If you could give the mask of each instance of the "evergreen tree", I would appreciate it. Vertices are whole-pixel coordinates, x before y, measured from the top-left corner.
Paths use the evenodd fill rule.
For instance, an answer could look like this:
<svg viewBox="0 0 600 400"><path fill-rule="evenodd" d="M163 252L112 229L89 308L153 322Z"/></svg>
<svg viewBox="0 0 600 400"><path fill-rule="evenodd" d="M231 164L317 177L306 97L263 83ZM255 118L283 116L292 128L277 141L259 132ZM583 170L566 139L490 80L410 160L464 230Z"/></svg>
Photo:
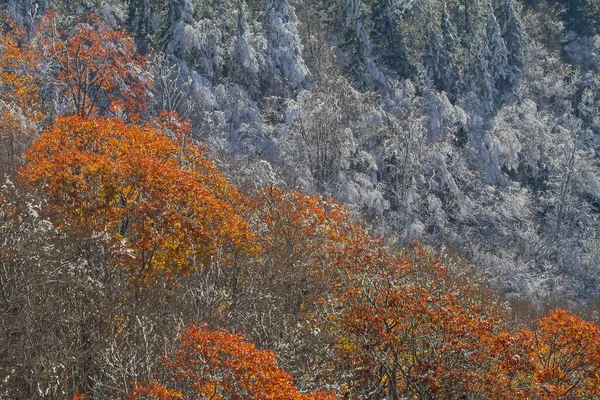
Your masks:
<svg viewBox="0 0 600 400"><path fill-rule="evenodd" d="M515 8L512 0L505 0L501 19L502 31L502 35L508 51L508 61L512 68L514 74L518 74L525 61L526 43L524 28L520 18Z"/></svg>
<svg viewBox="0 0 600 400"><path fill-rule="evenodd" d="M366 16L366 8L362 0L347 0L342 13L343 29L344 33L343 37L343 41L340 46L344 52L346 57L343 61L346 71L354 80L360 89L370 89L384 84L385 78L376 66L373 60L373 46L367 32L367 27L372 25L372 21Z"/></svg>
<svg viewBox="0 0 600 400"><path fill-rule="evenodd" d="M174 0L169 6L161 43L166 55L180 61L184 61L189 68L207 79L212 83L217 83L223 73L223 60L227 47L223 46L226 39L220 19L202 13L203 4L188 0Z"/></svg>
<svg viewBox="0 0 600 400"><path fill-rule="evenodd" d="M262 19L264 32L267 43L265 65L262 77L264 92L271 92L275 94L285 94L291 90L306 87L310 79L310 75L302 57L302 46L298 32L298 23L294 9L288 0L268 0Z"/></svg>
<svg viewBox="0 0 600 400"><path fill-rule="evenodd" d="M501 34L500 27L495 17L493 10L489 7L487 14L487 20L486 25L489 53L490 57L489 64L490 73L494 83L495 88L502 90L515 80L510 71L509 72L508 58L509 56L507 48Z"/></svg>
<svg viewBox="0 0 600 400"><path fill-rule="evenodd" d="M440 61L441 55L443 51L443 38L440 31L433 21L433 16L429 13L426 19L426 26L427 38L426 43L425 66L430 76L436 83L440 82L443 68L441 68ZM447 69L450 66L446 65Z"/></svg>
<svg viewBox="0 0 600 400"><path fill-rule="evenodd" d="M451 97L457 95L456 84L462 74L463 67L456 61L459 59L460 42L456 30L449 17L445 2L442 11L441 25L442 45L440 55L440 66L444 67L440 69L440 74L436 81L439 89L447 92Z"/></svg>
<svg viewBox="0 0 600 400"><path fill-rule="evenodd" d="M406 50L400 24L402 17L402 12L399 0L375 0L371 9L371 17L373 22L372 37L375 49L384 65L395 71L402 77L407 77L411 75L412 69L409 61L407 58Z"/></svg>
<svg viewBox="0 0 600 400"><path fill-rule="evenodd" d="M451 98L456 99L457 95L456 85L459 76L460 66L458 52L460 47L458 41L456 32L448 16L445 2L442 9L441 17L439 25L435 22L433 13L430 9L425 21L426 27L426 45L425 66L436 87L441 91L445 91Z"/></svg>
<svg viewBox="0 0 600 400"><path fill-rule="evenodd" d="M150 48L151 20L153 16L153 11L148 0L128 0L127 9L128 11L125 25L130 32L132 32L135 39L137 49L140 54L145 54L149 52Z"/></svg>
<svg viewBox="0 0 600 400"><path fill-rule="evenodd" d="M582 35L592 36L600 32L600 0L561 0L560 2L565 6L566 10L565 16L568 27Z"/></svg>
<svg viewBox="0 0 600 400"><path fill-rule="evenodd" d="M190 0L172 0L169 4L166 17L162 24L163 25L163 29L160 35L160 44L163 50L166 54L173 55L181 59L183 59L182 49L178 48L175 43L178 39L177 35L182 35L185 29L186 25L190 25L194 23L193 15L194 9Z"/></svg>
<svg viewBox="0 0 600 400"><path fill-rule="evenodd" d="M241 85L254 97L258 96L260 88L259 77L260 69L264 61L260 53L260 49L256 50L255 46L263 44L264 38L255 38L250 31L250 28L247 21L246 7L245 0L241 5L238 13L237 30L235 40L230 49L229 64L229 69L228 71L230 80Z"/></svg>

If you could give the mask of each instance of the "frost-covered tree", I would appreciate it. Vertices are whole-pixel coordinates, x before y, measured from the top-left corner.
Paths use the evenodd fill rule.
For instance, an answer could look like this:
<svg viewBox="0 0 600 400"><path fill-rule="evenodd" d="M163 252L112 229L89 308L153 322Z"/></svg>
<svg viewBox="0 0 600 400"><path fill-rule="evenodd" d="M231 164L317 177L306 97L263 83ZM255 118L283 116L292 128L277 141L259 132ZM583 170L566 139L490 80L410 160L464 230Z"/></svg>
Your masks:
<svg viewBox="0 0 600 400"><path fill-rule="evenodd" d="M460 44L456 30L449 17L445 2L442 9L440 29L442 42L440 48L438 71L439 71L435 78L436 84L439 89L447 92L452 98L456 98L457 93L456 86L459 78L462 74L463 67L458 60L460 60Z"/></svg>
<svg viewBox="0 0 600 400"><path fill-rule="evenodd" d="M401 31L401 25L404 9L407 5L403 5L400 0L376 0L372 3L371 10L371 18L373 22L371 37L373 41L376 53L380 57L383 64L398 73L400 77L407 77L412 73L412 68L408 59L406 52L403 35Z"/></svg>
<svg viewBox="0 0 600 400"><path fill-rule="evenodd" d="M524 64L526 55L526 49L527 45L525 35L525 30L522 23L520 15L515 8L515 4L513 0L505 0L502 8L500 22L502 30L502 35L508 51L508 62L513 68L513 74L516 76Z"/></svg>
<svg viewBox="0 0 600 400"><path fill-rule="evenodd" d="M426 44L425 63L424 63L430 77L436 82L441 81L442 71L451 66L447 65L445 69L441 67L440 62L443 50L443 39L442 34L433 20L432 14L431 13L426 16L426 27L427 37Z"/></svg>
<svg viewBox="0 0 600 400"><path fill-rule="evenodd" d="M262 16L262 26L267 45L264 65L261 75L263 94L289 95L291 91L307 87L310 80L310 74L302 57L302 45L298 31L298 21L293 7L288 0L267 0L264 12Z"/></svg>
<svg viewBox="0 0 600 400"><path fill-rule="evenodd" d="M203 4L197 4L192 0L175 0L169 4L165 21L163 23L164 29L161 41L164 52L168 55L185 62L187 66L213 82L217 82L223 75L223 66L226 49L223 42L226 38L223 31L222 21L218 18L214 18L210 15L203 15L199 8Z"/></svg>
<svg viewBox="0 0 600 400"><path fill-rule="evenodd" d="M359 209L363 209L375 213L380 213L387 208L379 182L377 162L371 153L372 149L373 131L379 129L381 123L379 114L372 104L373 96L368 93L361 93L352 87L346 78L333 78L328 81L321 81L315 84L312 90L301 92L297 100L288 109L286 126L280 135L278 141L281 145L282 157L284 161L297 178L295 183L305 191L323 193L328 197L332 196L346 202Z"/></svg>
<svg viewBox="0 0 600 400"><path fill-rule="evenodd" d="M235 41L229 50L229 57L228 74L230 81L237 83L244 87L251 95L255 97L259 95L260 85L259 74L264 62L263 54L265 50L266 44L264 39L261 35L257 35L250 31L247 19L247 14L245 8L245 2L243 2L239 9Z"/></svg>
<svg viewBox="0 0 600 400"><path fill-rule="evenodd" d="M35 27L36 19L44 15L44 14L49 7L49 0L8 0L0 3L0 9L4 9L18 23L26 27L28 35L31 35L31 30Z"/></svg>
<svg viewBox="0 0 600 400"><path fill-rule="evenodd" d="M566 9L565 18L569 28L583 35L592 36L596 34L600 31L600 1L596 0L559 0L561 4L563 4Z"/></svg>
<svg viewBox="0 0 600 400"><path fill-rule="evenodd" d="M160 35L160 41L162 49L168 54L172 54L182 59L184 55L184 49L177 46L183 38L179 37L183 34L187 27L192 25L195 21L193 16L194 10L191 0L174 0L169 3L164 21L162 25L163 30Z"/></svg>
<svg viewBox="0 0 600 400"><path fill-rule="evenodd" d="M149 0L128 0L127 5L127 17L125 21L125 25L133 34L135 39L137 50L140 54L144 54L148 53L150 49L152 29L152 19L153 17L152 6Z"/></svg>
<svg viewBox="0 0 600 400"><path fill-rule="evenodd" d="M487 12L487 16L486 27L489 53L490 57L489 64L489 72L493 81L494 87L500 91L504 91L514 84L516 77L511 72L509 68L509 53L501 33L500 28L493 11L490 7ZM501 98L495 101L498 103ZM494 97L496 97L496 93L493 93Z"/></svg>
<svg viewBox="0 0 600 400"><path fill-rule="evenodd" d="M367 89L384 86L385 78L374 62L374 52L373 45L367 31L372 22L367 15L367 10L362 0L346 0L342 13L342 40L340 47L344 53L342 63L346 71L355 81L358 87L362 89Z"/></svg>

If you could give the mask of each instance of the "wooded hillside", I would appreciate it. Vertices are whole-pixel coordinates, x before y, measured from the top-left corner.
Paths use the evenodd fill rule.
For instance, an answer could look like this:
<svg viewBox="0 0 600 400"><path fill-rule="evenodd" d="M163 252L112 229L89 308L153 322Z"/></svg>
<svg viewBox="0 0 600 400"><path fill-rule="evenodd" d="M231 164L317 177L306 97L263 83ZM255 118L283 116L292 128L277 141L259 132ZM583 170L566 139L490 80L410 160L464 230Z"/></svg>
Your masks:
<svg viewBox="0 0 600 400"><path fill-rule="evenodd" d="M600 199L600 58L600 2L593 0L257 0L0 0L0 398L12 399L433 399L558 399L600 398Z"/></svg>

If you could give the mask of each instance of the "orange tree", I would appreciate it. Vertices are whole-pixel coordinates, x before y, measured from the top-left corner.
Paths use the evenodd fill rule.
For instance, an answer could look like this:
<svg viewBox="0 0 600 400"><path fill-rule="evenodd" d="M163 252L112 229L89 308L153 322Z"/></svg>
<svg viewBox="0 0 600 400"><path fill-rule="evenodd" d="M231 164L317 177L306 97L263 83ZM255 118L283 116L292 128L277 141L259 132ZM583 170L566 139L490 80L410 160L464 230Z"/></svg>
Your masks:
<svg viewBox="0 0 600 400"><path fill-rule="evenodd" d="M178 139L165 137L162 125L139 126L126 124L119 119L83 119L77 115L59 119L33 143L26 155L27 164L20 173L22 179L47 197L54 219L60 227L88 238L102 239L111 248L120 268L135 280L148 283L163 278L168 280L210 264L216 256L223 262L227 262L228 254L253 251L254 238L245 221L236 211L236 204L241 196L205 156L200 148L192 144L182 147Z"/></svg>
<svg viewBox="0 0 600 400"><path fill-rule="evenodd" d="M322 393L301 394L294 385L291 377L277 366L275 354L271 351L258 349L239 334L233 334L225 330L209 330L206 324L196 324L186 328L179 338L179 349L163 358L170 378L178 390L169 389L155 381L145 386L139 385L129 394L128 399L166 399L189 398L209 399L304 400L320 400L334 399L333 395Z"/></svg>
<svg viewBox="0 0 600 400"><path fill-rule="evenodd" d="M147 59L137 53L133 39L125 33L112 28L93 15L81 20L73 27L60 28L60 21L50 12L41 23L34 41L38 46L37 50L42 62L50 65L52 70L58 71L56 77L61 96L69 101L68 107L81 117L100 115L127 116L132 119L137 119L147 107L147 95L151 82L148 73L144 71L147 63Z"/></svg>
<svg viewBox="0 0 600 400"><path fill-rule="evenodd" d="M600 327L567 312L559 309L540 319L535 322L533 332L523 330L520 334L521 338L520 345L525 351L534 368L526 370L527 374L522 373L517 383L525 387L520 390L530 397L542 399L587 399L600 398Z"/></svg>
<svg viewBox="0 0 600 400"><path fill-rule="evenodd" d="M474 392L481 398L569 399L595 399L600 397L600 327L559 309L534 322L533 329L524 328L514 334L503 332L494 337L484 353L487 361L486 367L473 380Z"/></svg>
<svg viewBox="0 0 600 400"><path fill-rule="evenodd" d="M19 155L25 148L31 134L40 120L38 93L39 89L33 78L34 63L28 52L24 51L18 40L24 35L22 29L7 16L0 12L0 158L0 174L15 170L19 162Z"/></svg>
<svg viewBox="0 0 600 400"><path fill-rule="evenodd" d="M323 304L317 299L326 299L329 292L345 282L349 272L379 263L399 268L403 267L383 245L381 241L371 239L366 230L350 220L347 209L334 201L328 201L293 191L286 191L276 187L264 189L254 196L247 204L249 223L256 232L261 251L249 264L247 272L240 281L239 300L233 304L230 323L252 340L279 352L282 360L286 360L286 370L290 372L302 388L322 388L328 385L335 386L337 366L333 361L329 339L325 333L314 321Z"/></svg>
<svg viewBox="0 0 600 400"><path fill-rule="evenodd" d="M486 350L501 328L501 310L494 303L488 293L454 278L439 258L418 245L393 254L390 250L353 246L356 250L351 268L338 263L345 272L345 279L340 279L329 295L321 300L322 310L315 323L330 334L334 351L335 379L340 380L340 392L350 398L398 399L405 398L458 398L477 395L477 376L486 369L489 361Z"/></svg>
<svg viewBox="0 0 600 400"><path fill-rule="evenodd" d="M248 221L256 236L260 251L246 263L245 267L240 273L233 291L232 301L226 312L229 326L242 333L252 341L278 352L286 370L292 374L302 389L321 386L317 381L321 370L330 367L319 362L315 351L320 345L319 338L311 335L309 324L303 324L312 307L312 298L319 297L328 286L322 278L326 277L329 263L328 245L337 242L347 222L345 208L331 201L326 201L296 192L273 187L262 190L247 201L244 208Z"/></svg>

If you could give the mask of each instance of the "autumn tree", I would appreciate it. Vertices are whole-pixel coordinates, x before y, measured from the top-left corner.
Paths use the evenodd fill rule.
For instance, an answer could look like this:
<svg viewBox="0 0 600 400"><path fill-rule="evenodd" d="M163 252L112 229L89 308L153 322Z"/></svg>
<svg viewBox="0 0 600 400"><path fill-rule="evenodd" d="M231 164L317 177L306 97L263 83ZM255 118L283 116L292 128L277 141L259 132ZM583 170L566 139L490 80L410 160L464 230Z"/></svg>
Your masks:
<svg viewBox="0 0 600 400"><path fill-rule="evenodd" d="M271 351L258 349L239 334L234 334L222 329L211 331L205 323L188 326L179 337L179 349L163 358L171 380L181 389L169 390L157 382L153 382L146 386L138 385L129 395L128 399L167 399L186 398L213 399L280 399L284 400L319 399L334 399L332 395L320 392L302 395L295 386L291 377L277 366L275 354Z"/></svg>
<svg viewBox="0 0 600 400"><path fill-rule="evenodd" d="M341 393L350 398L371 398L382 399L458 397L472 393L473 376L477 376L485 362L484 351L500 327L500 311L487 294L454 278L438 257L417 245L396 255L386 255L386 250L372 251L368 257L364 250L353 258L361 268L346 269L347 279L336 286L330 295L322 300L324 314L317 323L331 335Z"/></svg>
<svg viewBox="0 0 600 400"><path fill-rule="evenodd" d="M30 53L22 48L21 39L25 32L6 15L0 12L0 176L9 172L14 172L18 166L20 153L25 149L31 135L35 130L41 118L38 95L39 89L33 77L34 63Z"/></svg>
<svg viewBox="0 0 600 400"><path fill-rule="evenodd" d="M244 219L236 212L234 204L241 196L205 157L201 148L192 144L184 145L181 139L166 137L164 125L137 126L125 124L119 119L83 119L79 116L61 118L44 132L30 148L26 156L27 164L21 173L21 178L49 199L54 219L61 228L80 233L84 239L100 238L112 249L118 266L135 280L146 282L159 278L169 279L187 274L194 269L201 269L217 260L224 263L228 261L226 249L252 250L253 237Z"/></svg>
<svg viewBox="0 0 600 400"><path fill-rule="evenodd" d="M35 42L42 63L49 64L51 70L56 70L56 82L65 110L58 111L71 112L85 118L93 115L100 116L127 116L132 119L138 118L143 112L147 104L148 92L151 82L148 73L144 71L147 63L146 57L137 54L134 41L125 33L111 27L94 15L78 21L73 27L64 26L51 12L40 25Z"/></svg>
<svg viewBox="0 0 600 400"><path fill-rule="evenodd" d="M533 334L523 333L524 339L520 345L528 348L528 355L533 361L535 369L525 382L534 390L534 397L542 399L549 399L562 398L566 399L585 398L596 398L600 396L600 327L584 320L563 310L559 309L538 320L534 326Z"/></svg>

